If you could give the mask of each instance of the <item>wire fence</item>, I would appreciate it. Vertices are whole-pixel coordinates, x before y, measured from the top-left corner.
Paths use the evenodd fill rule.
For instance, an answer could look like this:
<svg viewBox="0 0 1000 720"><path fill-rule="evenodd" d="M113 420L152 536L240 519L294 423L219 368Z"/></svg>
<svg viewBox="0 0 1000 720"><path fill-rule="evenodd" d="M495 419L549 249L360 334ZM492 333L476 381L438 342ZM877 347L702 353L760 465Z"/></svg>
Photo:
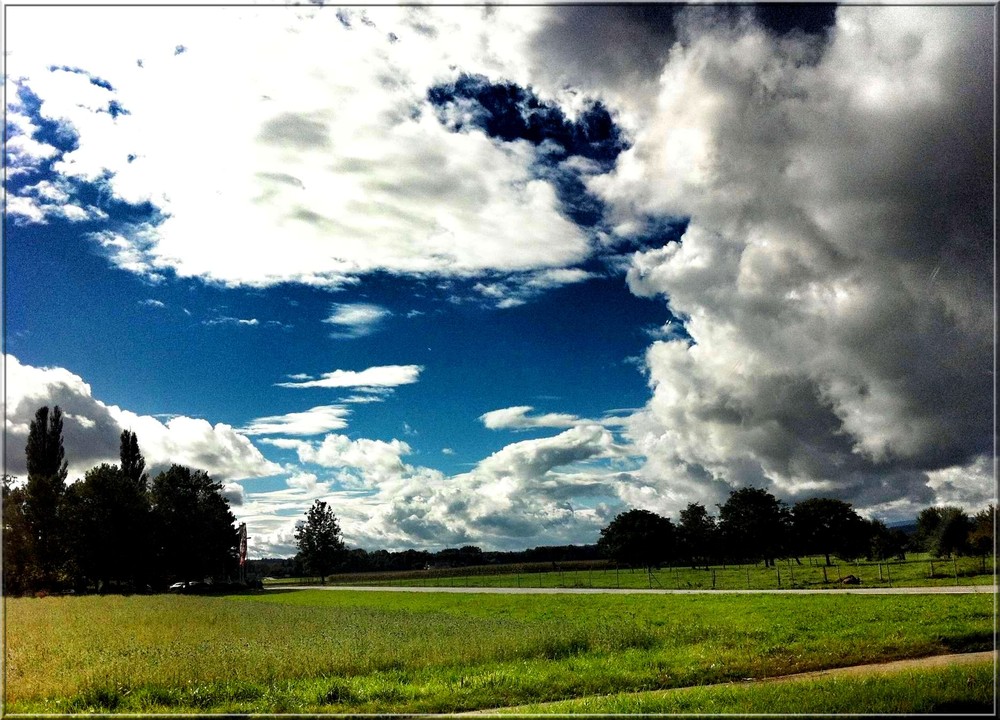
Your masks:
<svg viewBox="0 0 1000 720"><path fill-rule="evenodd" d="M897 587L992 584L996 582L995 557L918 558L887 561L844 561L833 558L828 566L822 556L780 560L769 566L762 563L739 565L726 564L701 567L673 566L654 568L633 568L616 566L603 561L581 561L562 563L535 563L455 568L430 568L419 570L338 574L327 577L265 578L265 585L307 585L456 587L654 589L730 590L737 589L796 589L850 587Z"/></svg>

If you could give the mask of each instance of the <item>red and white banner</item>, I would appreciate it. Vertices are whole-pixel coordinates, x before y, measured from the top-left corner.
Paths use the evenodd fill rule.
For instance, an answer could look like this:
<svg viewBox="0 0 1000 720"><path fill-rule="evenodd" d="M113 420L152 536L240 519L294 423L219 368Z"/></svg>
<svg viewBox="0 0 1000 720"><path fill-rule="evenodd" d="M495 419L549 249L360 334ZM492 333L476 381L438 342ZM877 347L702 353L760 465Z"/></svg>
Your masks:
<svg viewBox="0 0 1000 720"><path fill-rule="evenodd" d="M239 546L239 564L241 568L245 565L247 552L247 529L245 523L241 523L239 530L240 543Z"/></svg>

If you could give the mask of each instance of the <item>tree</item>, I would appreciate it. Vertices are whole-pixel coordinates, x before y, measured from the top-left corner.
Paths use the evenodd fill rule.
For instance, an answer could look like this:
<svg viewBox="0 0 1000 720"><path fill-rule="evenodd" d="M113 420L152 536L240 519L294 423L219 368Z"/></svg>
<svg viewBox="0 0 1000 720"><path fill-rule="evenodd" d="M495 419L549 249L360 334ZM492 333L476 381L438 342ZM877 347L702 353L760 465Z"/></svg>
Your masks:
<svg viewBox="0 0 1000 720"><path fill-rule="evenodd" d="M959 508L947 506L942 509L941 518L932 549L933 553L940 557L949 557L953 555L967 555L970 551L968 540L973 527L972 521L966 512Z"/></svg>
<svg viewBox="0 0 1000 720"><path fill-rule="evenodd" d="M3 478L2 491L2 533L3 591L5 595L16 595L26 591L30 583L29 573L33 567L31 537L24 511L25 497L24 488L15 486L15 478L5 474Z"/></svg>
<svg viewBox="0 0 1000 720"><path fill-rule="evenodd" d="M968 515L958 507L946 506L927 508L919 513L917 520L917 541L923 549L938 557L950 556L954 554L967 554L969 550L968 541L973 525Z"/></svg>
<svg viewBox="0 0 1000 720"><path fill-rule="evenodd" d="M790 527L790 514L784 504L765 490L749 487L732 491L726 503L719 506L719 526L726 553L732 557L739 559L763 560L766 566L774 564L774 560L787 546Z"/></svg>
<svg viewBox="0 0 1000 720"><path fill-rule="evenodd" d="M898 528L890 529L880 520L875 519L867 522L867 529L869 549L865 556L869 559L886 560L891 558L904 559L908 541L906 534Z"/></svg>
<svg viewBox="0 0 1000 720"><path fill-rule="evenodd" d="M601 530L597 548L605 555L612 558L617 562L631 566L652 567L674 557L675 551L675 528L669 519L647 510L635 509L620 514L606 527Z"/></svg>
<svg viewBox="0 0 1000 720"><path fill-rule="evenodd" d="M59 535L60 529L60 507L66 484L67 469L62 436L63 423L61 409L56 405L51 413L46 405L36 411L35 419L31 421L26 450L28 478L24 489L23 508L28 535L34 572L42 586L53 586L65 558Z"/></svg>
<svg viewBox="0 0 1000 720"><path fill-rule="evenodd" d="M995 538L996 508L993 504L976 514L973 519L973 527L968 537L969 548L972 553L983 556L997 553Z"/></svg>
<svg viewBox="0 0 1000 720"><path fill-rule="evenodd" d="M173 464L169 469L160 473L153 479L150 490L151 522L154 554L158 574L167 579L201 579L205 577L226 577L236 569L238 546L238 532L234 526L235 518L230 510L228 500L222 495L222 485L212 480L206 472Z"/></svg>
<svg viewBox="0 0 1000 720"><path fill-rule="evenodd" d="M696 503L690 503L685 509L680 512L679 523L677 528L678 544L681 554L688 560L693 568L700 561L706 564L716 555L716 541L717 529L715 518L709 515L703 505Z"/></svg>
<svg viewBox="0 0 1000 720"><path fill-rule="evenodd" d="M849 503L829 498L811 498L795 504L792 510L792 526L798 549L807 554L824 554L827 567L831 565L830 554L835 553L844 558L853 558L864 554L867 549L867 534L868 528L860 516L854 511Z"/></svg>
<svg viewBox="0 0 1000 720"><path fill-rule="evenodd" d="M339 525L331 509L325 501L316 500L306 514L306 520L297 524L295 535L298 551L296 559L301 561L306 571L311 574L320 576L321 582L325 582L325 577L330 574L342 559L345 552L345 547L341 537Z"/></svg>
<svg viewBox="0 0 1000 720"><path fill-rule="evenodd" d="M137 435L129 430L123 430L120 437L120 449L121 471L126 478L137 487L145 491L148 485L149 476L145 471L145 461L139 449Z"/></svg>
<svg viewBox="0 0 1000 720"><path fill-rule="evenodd" d="M69 486L64 497L66 532L74 574L79 586L86 587L92 583L103 591L111 582L135 588L145 584L149 539L149 501L144 487L137 486L118 466L103 464L88 471L84 479Z"/></svg>

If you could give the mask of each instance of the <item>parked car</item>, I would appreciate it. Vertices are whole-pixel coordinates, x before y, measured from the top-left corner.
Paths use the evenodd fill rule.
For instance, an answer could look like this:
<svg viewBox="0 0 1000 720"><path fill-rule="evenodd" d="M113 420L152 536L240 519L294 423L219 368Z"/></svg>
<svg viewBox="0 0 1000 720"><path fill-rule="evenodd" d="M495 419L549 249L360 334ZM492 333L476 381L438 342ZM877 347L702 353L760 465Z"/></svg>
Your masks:
<svg viewBox="0 0 1000 720"><path fill-rule="evenodd" d="M200 586L202 583L198 581L180 581L171 585L168 589L169 592L184 592L192 590Z"/></svg>

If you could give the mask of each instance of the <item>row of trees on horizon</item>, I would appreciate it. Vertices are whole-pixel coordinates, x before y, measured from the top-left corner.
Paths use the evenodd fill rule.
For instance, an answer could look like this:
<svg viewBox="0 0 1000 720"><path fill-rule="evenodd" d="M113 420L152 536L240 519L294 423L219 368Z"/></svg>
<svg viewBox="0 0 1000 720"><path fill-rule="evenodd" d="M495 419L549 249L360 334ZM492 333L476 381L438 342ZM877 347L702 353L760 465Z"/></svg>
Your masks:
<svg viewBox="0 0 1000 720"><path fill-rule="evenodd" d="M120 435L120 465L102 464L87 471L84 478L68 485L62 434L63 416L58 405L50 412L48 407L39 408L30 426L26 449L27 481L18 485L10 475L3 478L3 589L7 595L73 590L80 591L113 589L124 592L162 589L174 581L210 577L229 578L237 571L238 536L234 518L220 484L203 471L175 465L150 479L135 433L125 429Z"/></svg>
<svg viewBox="0 0 1000 720"><path fill-rule="evenodd" d="M3 589L5 594L116 589L125 592L164 588L175 580L230 579L238 572L239 536L223 487L205 472L175 465L150 479L135 434L127 429L120 434L120 465L102 464L87 471L84 478L68 485L60 408L40 407L31 423L26 447L27 481L17 485L9 475L3 479ZM331 506L317 499L296 529L297 556L289 560L250 561L260 574L325 576L337 572L422 569L428 565L457 567L505 562L556 562L605 558L630 567L758 562L773 564L775 559L822 555L828 565L833 555L846 560L903 558L908 551L925 551L937 556L995 554L995 506L971 516L958 507L931 507L919 512L915 536L859 516L849 503L829 498L811 498L789 506L761 488L735 489L713 517L702 504L692 503L680 512L677 522L642 508L620 513L602 530L595 546L542 547L516 552L484 552L474 545L431 552L413 550L391 553L347 548Z"/></svg>
<svg viewBox="0 0 1000 720"><path fill-rule="evenodd" d="M776 559L823 555L826 565L832 565L832 555L844 560L904 560L906 552L927 552L937 557L994 554L995 507L991 505L972 517L959 507L928 507L917 515L915 533L911 536L899 528L889 528L882 520L862 518L846 501L822 497L803 500L790 507L763 489L748 487L731 491L726 502L718 506L718 516L710 515L704 505L692 503L680 512L678 522L641 508L620 514L602 531L597 546L605 556L623 564L648 567L669 564L700 565L761 562L772 567Z"/></svg>
<svg viewBox="0 0 1000 720"><path fill-rule="evenodd" d="M733 490L716 517L709 514L705 506L694 502L681 511L678 523L648 510L636 509L619 514L601 532L597 545L545 547L522 551L483 551L476 545L434 552L410 550L391 552L346 548L332 507L317 499L296 531L298 552L294 558L251 561L260 574L289 577L316 576L323 578L336 572L409 571L431 568L605 559L630 567L658 567L666 564L700 566L764 562L765 567L773 565L776 559L821 555L829 566L834 556L843 560L904 560L906 552L928 552L937 557L995 554L995 507L991 505L972 517L958 507L928 507L919 513L913 535L878 520L865 520L845 501L820 497L800 501L790 508L771 494L755 487Z"/></svg>

